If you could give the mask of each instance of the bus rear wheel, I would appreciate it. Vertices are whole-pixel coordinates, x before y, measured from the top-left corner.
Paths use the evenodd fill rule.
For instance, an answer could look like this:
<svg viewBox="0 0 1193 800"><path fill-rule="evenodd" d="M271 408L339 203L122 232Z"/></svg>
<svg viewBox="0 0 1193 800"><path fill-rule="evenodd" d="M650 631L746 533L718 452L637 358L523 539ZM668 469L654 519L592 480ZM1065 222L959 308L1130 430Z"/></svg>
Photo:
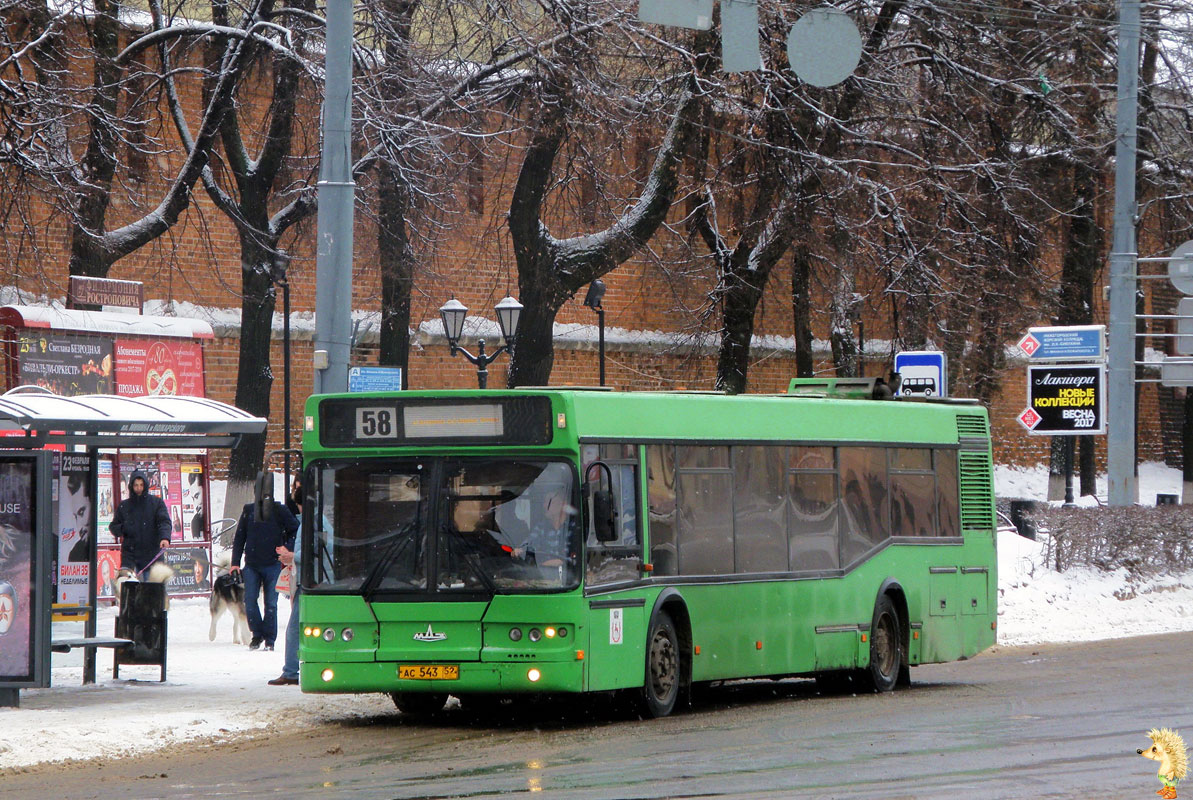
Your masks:
<svg viewBox="0 0 1193 800"><path fill-rule="evenodd" d="M646 672L640 705L642 712L648 717L657 718L669 715L674 708L679 694L681 675L681 655L677 632L670 615L661 611L652 620L647 640Z"/></svg>
<svg viewBox="0 0 1193 800"><path fill-rule="evenodd" d="M448 696L444 693L415 693L393 692L391 696L395 705L402 713L414 715L429 715L442 711Z"/></svg>
<svg viewBox="0 0 1193 800"><path fill-rule="evenodd" d="M903 663L903 643L898 614L889 596L884 594L876 604L870 632L870 660L869 667L861 673L867 684L876 692L889 692L894 690L898 683Z"/></svg>

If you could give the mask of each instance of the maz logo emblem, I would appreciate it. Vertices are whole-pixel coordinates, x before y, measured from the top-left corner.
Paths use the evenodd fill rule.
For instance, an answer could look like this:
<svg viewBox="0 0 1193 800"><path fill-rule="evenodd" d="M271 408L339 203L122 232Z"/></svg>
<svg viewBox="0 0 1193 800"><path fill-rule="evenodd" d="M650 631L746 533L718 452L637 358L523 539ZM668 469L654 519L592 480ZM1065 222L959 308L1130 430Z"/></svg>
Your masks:
<svg viewBox="0 0 1193 800"><path fill-rule="evenodd" d="M447 636L445 633L435 633L429 623L427 630L424 632L414 634L413 639L417 641L430 642L446 640Z"/></svg>

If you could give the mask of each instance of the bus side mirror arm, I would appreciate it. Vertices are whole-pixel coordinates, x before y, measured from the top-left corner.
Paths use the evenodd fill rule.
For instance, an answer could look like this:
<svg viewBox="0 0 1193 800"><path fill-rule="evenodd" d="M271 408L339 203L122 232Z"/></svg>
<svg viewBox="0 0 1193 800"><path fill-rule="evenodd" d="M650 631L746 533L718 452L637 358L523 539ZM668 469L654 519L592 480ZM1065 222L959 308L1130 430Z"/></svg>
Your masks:
<svg viewBox="0 0 1193 800"><path fill-rule="evenodd" d="M592 501L593 528L597 542L606 543L615 541L619 538L616 528L615 519L616 513L614 508L613 495L611 490L595 488L588 477L595 466L605 471L608 481L608 485L612 487L612 473L608 465L601 461L594 461L585 471L585 481L583 487L583 493L586 499L591 495Z"/></svg>

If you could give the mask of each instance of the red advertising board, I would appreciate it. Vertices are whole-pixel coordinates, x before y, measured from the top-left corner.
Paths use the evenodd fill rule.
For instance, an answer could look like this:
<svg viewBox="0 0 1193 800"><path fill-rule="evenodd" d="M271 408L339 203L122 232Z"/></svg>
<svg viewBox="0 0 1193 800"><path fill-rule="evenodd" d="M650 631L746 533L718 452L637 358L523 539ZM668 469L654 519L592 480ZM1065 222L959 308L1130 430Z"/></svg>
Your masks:
<svg viewBox="0 0 1193 800"><path fill-rule="evenodd" d="M150 395L205 396L202 350L199 342L167 339L155 340L117 338L115 342L116 394L131 397Z"/></svg>

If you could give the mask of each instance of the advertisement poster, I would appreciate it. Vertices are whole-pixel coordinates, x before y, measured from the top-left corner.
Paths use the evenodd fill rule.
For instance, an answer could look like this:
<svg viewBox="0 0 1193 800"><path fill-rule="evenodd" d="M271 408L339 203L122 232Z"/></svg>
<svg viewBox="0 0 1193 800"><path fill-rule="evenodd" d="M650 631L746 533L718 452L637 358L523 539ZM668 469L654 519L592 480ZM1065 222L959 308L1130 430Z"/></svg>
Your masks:
<svg viewBox="0 0 1193 800"><path fill-rule="evenodd" d="M33 548L34 508L33 463L28 459L7 461L0 459L0 681L27 681L33 678L32 617L34 562Z"/></svg>
<svg viewBox="0 0 1193 800"><path fill-rule="evenodd" d="M1028 367L1028 407L1019 416L1019 420L1033 435L1071 435L1104 434L1106 430L1105 407L1105 366L1101 364L1077 365L1055 364L1044 366L1032 365Z"/></svg>
<svg viewBox="0 0 1193 800"><path fill-rule="evenodd" d="M23 385L36 385L64 396L75 396L85 394L112 394L114 388L112 371L113 359L113 345L111 340L90 337L23 332L18 339L19 361L19 383Z"/></svg>
<svg viewBox="0 0 1193 800"><path fill-rule="evenodd" d="M161 496L166 505L171 522L171 541L183 541L184 535L182 509L183 505L182 492L182 478L179 461L160 461L159 466L159 479L161 491Z"/></svg>
<svg viewBox="0 0 1193 800"><path fill-rule="evenodd" d="M99 584L97 588L97 597L104 598L116 599L116 579L121 565L121 552L119 548L104 548L100 547L97 556L97 570L99 578Z"/></svg>
<svg viewBox="0 0 1193 800"><path fill-rule="evenodd" d="M180 467L182 479L182 519L184 535L187 540L194 541L205 539L205 519L203 509L203 477L202 466L197 463L183 463Z"/></svg>
<svg viewBox="0 0 1193 800"><path fill-rule="evenodd" d="M129 397L152 395L205 396L201 345L196 342L185 340L147 340L117 339L115 343L116 381L116 394Z"/></svg>
<svg viewBox="0 0 1193 800"><path fill-rule="evenodd" d="M109 545L116 544L117 540L111 533L109 527L114 515L117 500L120 496L114 487L113 462L107 458L101 458L98 464L98 474L99 498L97 512L97 540L100 545Z"/></svg>
<svg viewBox="0 0 1193 800"><path fill-rule="evenodd" d="M211 591L210 559L208 548L203 546L172 547L167 550L165 557L167 565L173 569L174 573L167 587L168 593L172 595L188 594Z"/></svg>
<svg viewBox="0 0 1193 800"><path fill-rule="evenodd" d="M55 602L84 605L88 604L89 582L89 549L93 529L94 509L90 493L88 458L85 454L63 453L60 457L58 480L58 523L57 527L58 549L57 589Z"/></svg>

